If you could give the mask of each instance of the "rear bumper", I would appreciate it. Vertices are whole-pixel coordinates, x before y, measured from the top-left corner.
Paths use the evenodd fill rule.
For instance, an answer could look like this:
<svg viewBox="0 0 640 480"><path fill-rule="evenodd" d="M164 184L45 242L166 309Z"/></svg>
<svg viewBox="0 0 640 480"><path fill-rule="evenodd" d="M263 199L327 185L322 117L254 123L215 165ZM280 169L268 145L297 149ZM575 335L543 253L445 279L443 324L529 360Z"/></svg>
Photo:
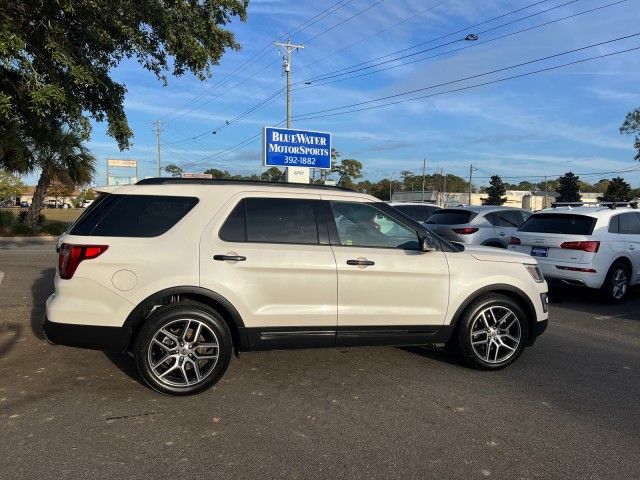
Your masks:
<svg viewBox="0 0 640 480"><path fill-rule="evenodd" d="M572 268L580 267L581 268L596 268L590 264L579 264L545 263L538 260L538 263L545 278L549 284L562 284L580 286L597 289L602 286L606 272L604 274L596 269L596 272L584 272L559 269L558 266Z"/></svg>
<svg viewBox="0 0 640 480"><path fill-rule="evenodd" d="M46 337L50 342L61 345L102 350L107 351L115 351L122 352L127 350L131 333L129 330L123 327L110 327L86 325L71 324L52 322L45 317L43 324L43 329Z"/></svg>

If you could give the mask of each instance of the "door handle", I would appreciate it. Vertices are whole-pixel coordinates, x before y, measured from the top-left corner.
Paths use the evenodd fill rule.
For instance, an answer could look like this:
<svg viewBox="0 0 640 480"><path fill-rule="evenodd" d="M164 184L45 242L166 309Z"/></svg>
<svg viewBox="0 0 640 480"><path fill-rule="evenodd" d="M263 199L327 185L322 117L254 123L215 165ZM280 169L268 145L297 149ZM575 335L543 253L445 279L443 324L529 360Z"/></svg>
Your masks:
<svg viewBox="0 0 640 480"><path fill-rule="evenodd" d="M375 262L374 261L364 260L347 260L346 264L354 266L371 266L375 264Z"/></svg>
<svg viewBox="0 0 640 480"><path fill-rule="evenodd" d="M499 232L498 235L500 236L504 236L507 235L503 232Z"/></svg>
<svg viewBox="0 0 640 480"><path fill-rule="evenodd" d="M630 245L629 248L629 250L635 250L635 247L632 245Z"/></svg>
<svg viewBox="0 0 640 480"><path fill-rule="evenodd" d="M213 259L217 261L245 261L246 257L245 256L233 255L215 255L214 254Z"/></svg>

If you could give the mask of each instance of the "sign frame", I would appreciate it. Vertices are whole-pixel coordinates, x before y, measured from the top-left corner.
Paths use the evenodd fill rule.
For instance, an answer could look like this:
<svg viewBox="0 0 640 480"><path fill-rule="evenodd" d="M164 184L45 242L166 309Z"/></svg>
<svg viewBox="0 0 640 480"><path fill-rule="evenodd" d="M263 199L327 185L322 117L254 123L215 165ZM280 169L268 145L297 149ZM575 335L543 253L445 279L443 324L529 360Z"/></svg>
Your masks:
<svg viewBox="0 0 640 480"><path fill-rule="evenodd" d="M263 127L262 144L262 163L265 167L296 168L302 168L324 170L331 170L331 164L332 132L298 129L278 127L268 127ZM328 143L327 147L329 151L329 157L328 155L329 164L328 166L322 165L320 166L311 164L291 163L280 163L268 162L269 156L267 150L268 143L267 138L268 132L271 130L289 131L292 132L299 133L320 134L328 137ZM288 154L299 158L300 154Z"/></svg>

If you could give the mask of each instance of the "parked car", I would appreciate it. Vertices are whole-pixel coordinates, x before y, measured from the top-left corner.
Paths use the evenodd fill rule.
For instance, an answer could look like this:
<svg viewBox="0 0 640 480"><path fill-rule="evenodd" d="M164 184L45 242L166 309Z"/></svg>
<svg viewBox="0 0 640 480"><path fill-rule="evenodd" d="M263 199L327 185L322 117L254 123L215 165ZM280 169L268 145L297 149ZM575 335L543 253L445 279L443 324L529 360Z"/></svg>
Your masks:
<svg viewBox="0 0 640 480"><path fill-rule="evenodd" d="M465 207L447 208L438 210L425 222L428 229L449 240L468 245L479 245L503 248L507 248L511 236L531 214L529 211L517 208L497 206L463 206Z"/></svg>
<svg viewBox="0 0 640 480"><path fill-rule="evenodd" d="M25 201L21 201L23 202L20 202L19 206L22 208L27 208L31 205L27 202Z"/></svg>
<svg viewBox="0 0 640 480"><path fill-rule="evenodd" d="M591 206L568 206L546 209L533 214L511 238L509 250L530 254L537 259L545 276L549 281L600 289L606 301L616 303L622 301L627 294L630 286L640 282L640 212L634 208L599 205Z"/></svg>
<svg viewBox="0 0 640 480"><path fill-rule="evenodd" d="M439 209L443 208L435 204L414 202L390 202L389 205L390 205L407 215L414 220L420 223L424 222Z"/></svg>
<svg viewBox="0 0 640 480"><path fill-rule="evenodd" d="M84 200L81 206L83 208L88 208L93 202L93 200Z"/></svg>
<svg viewBox="0 0 640 480"><path fill-rule="evenodd" d="M336 187L294 184L267 184L258 182L164 178L143 180L134 185L116 187L99 197L58 241L59 255L54 294L47 300L44 330L53 343L131 352L142 377L154 390L182 396L202 391L216 383L226 371L232 352L268 349L445 343L471 367L492 370L510 365L546 328L548 316L547 287L534 258L514 252L464 248L433 235L416 222L372 196ZM381 222L394 225L383 234Z"/></svg>

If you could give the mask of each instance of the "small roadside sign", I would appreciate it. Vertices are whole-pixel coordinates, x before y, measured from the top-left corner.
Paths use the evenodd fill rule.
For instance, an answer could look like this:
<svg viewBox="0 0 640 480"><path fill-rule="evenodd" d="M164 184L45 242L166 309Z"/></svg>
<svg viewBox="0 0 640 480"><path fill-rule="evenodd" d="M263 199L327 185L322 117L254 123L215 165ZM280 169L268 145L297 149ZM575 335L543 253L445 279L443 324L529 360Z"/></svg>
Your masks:
<svg viewBox="0 0 640 480"><path fill-rule="evenodd" d="M265 127L263 131L263 157L265 166L294 167L325 169L331 169L331 133L325 132L269 127Z"/></svg>

